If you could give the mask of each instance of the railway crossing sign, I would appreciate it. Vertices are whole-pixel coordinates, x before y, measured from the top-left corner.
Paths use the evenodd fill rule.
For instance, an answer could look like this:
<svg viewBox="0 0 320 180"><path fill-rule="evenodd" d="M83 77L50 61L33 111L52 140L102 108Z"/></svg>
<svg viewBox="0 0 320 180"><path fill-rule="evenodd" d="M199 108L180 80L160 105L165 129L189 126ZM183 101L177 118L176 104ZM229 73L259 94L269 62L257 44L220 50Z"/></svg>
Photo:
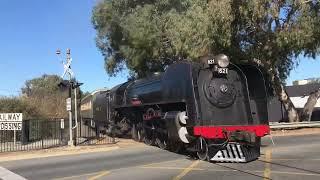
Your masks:
<svg viewBox="0 0 320 180"><path fill-rule="evenodd" d="M22 130L22 122L23 118L22 113L0 113L0 130L14 130L12 131L18 130Z"/></svg>
<svg viewBox="0 0 320 180"><path fill-rule="evenodd" d="M70 57L65 64L63 61L64 71L62 77L63 79L65 75L65 74L69 74L70 79L74 77L74 74L72 70L71 69L71 64L72 60Z"/></svg>

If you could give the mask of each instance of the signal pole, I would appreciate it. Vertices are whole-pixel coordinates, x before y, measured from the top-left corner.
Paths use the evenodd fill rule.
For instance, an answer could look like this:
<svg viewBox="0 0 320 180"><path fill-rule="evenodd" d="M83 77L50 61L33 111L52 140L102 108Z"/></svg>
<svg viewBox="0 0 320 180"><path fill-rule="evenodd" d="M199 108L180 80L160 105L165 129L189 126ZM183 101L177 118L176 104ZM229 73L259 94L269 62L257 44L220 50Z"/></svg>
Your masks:
<svg viewBox="0 0 320 180"><path fill-rule="evenodd" d="M68 97L66 100L67 110L69 114L69 138L68 145L70 146L74 146L73 137L72 113L72 99L71 101L72 93L71 95L72 89L72 83L73 75L74 75L71 69L71 63L72 61L70 49L68 47L66 54L66 64L62 59L62 63L64 68L64 72L62 76L62 80L67 73L69 76L69 83L68 88L69 86L68 93ZM57 55L60 55L62 51L58 50L56 52ZM77 119L75 119L76 121L77 123ZM76 104L76 99L75 102ZM76 115L75 117L77 117Z"/></svg>

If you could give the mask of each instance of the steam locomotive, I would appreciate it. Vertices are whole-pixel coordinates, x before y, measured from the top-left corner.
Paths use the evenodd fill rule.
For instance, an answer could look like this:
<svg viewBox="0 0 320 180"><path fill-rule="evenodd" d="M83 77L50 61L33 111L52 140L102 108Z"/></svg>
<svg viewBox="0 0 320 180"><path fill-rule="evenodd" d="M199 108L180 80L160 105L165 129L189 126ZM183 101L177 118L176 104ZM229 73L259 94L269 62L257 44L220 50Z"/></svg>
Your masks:
<svg viewBox="0 0 320 180"><path fill-rule="evenodd" d="M216 56L207 56L198 62L180 61L168 66L164 73L156 73L143 79L132 80L116 86L103 94L104 102L103 110L105 117L94 120L103 127L109 135L118 136L131 135L134 140L143 141L149 145L156 145L161 148L176 152L186 150L196 155L199 159L220 162L247 162L257 159L260 155L261 138L269 133L267 100L268 96L267 84L264 79L265 75L264 71L259 67L248 63L238 64L231 63L226 55L221 54Z"/></svg>

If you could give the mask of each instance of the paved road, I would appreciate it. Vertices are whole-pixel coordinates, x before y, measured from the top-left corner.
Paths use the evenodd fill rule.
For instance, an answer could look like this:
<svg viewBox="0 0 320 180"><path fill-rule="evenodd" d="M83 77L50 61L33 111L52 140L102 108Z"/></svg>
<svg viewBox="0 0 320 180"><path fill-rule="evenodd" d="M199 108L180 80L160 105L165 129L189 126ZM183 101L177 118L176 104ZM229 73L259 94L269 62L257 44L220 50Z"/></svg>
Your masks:
<svg viewBox="0 0 320 180"><path fill-rule="evenodd" d="M263 139L262 157L256 161L244 164L216 163L211 163L195 160L185 155L176 154L161 150L157 148L143 145L126 148L121 148L114 151L85 154L44 158L14 161L0 163L0 166L4 167L12 172L31 180L56 179L88 179L92 180L97 179L114 179L118 180L151 179L155 180L159 179L181 179L190 180L197 179L201 180L210 179L243 179L247 180L264 179L277 179L281 180L290 179L316 180L320 179L320 134L313 135L282 137L274 137L275 146L273 146L269 138Z"/></svg>

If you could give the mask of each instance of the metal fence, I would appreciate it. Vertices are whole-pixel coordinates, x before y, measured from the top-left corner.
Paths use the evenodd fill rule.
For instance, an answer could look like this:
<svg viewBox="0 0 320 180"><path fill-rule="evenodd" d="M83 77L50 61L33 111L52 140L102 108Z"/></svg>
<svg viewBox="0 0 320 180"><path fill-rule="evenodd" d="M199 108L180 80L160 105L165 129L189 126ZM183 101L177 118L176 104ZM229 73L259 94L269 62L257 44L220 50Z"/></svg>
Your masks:
<svg viewBox="0 0 320 180"><path fill-rule="evenodd" d="M69 124L68 119L58 119L38 120L32 119L34 120L24 120L22 123L22 131L0 131L0 152L25 151L51 148L53 147L64 146L68 144L69 136ZM74 145L89 145L110 144L115 143L115 139L106 135L105 130L95 124L91 119L87 120L80 120L77 127L73 131Z"/></svg>
<svg viewBox="0 0 320 180"><path fill-rule="evenodd" d="M0 152L19 151L24 151L31 150L42 149L60 146L67 144L68 134L68 124L64 123L64 127L61 126L62 124L60 119L52 119L48 120L24 120L22 123L22 131L0 131Z"/></svg>
<svg viewBox="0 0 320 180"><path fill-rule="evenodd" d="M107 144L111 144L116 143L115 140L115 138L107 136L106 134L106 130L103 127L99 126L92 121L92 119L81 119L81 120L78 124L78 125L76 133L76 142L75 140L76 145L92 145Z"/></svg>

